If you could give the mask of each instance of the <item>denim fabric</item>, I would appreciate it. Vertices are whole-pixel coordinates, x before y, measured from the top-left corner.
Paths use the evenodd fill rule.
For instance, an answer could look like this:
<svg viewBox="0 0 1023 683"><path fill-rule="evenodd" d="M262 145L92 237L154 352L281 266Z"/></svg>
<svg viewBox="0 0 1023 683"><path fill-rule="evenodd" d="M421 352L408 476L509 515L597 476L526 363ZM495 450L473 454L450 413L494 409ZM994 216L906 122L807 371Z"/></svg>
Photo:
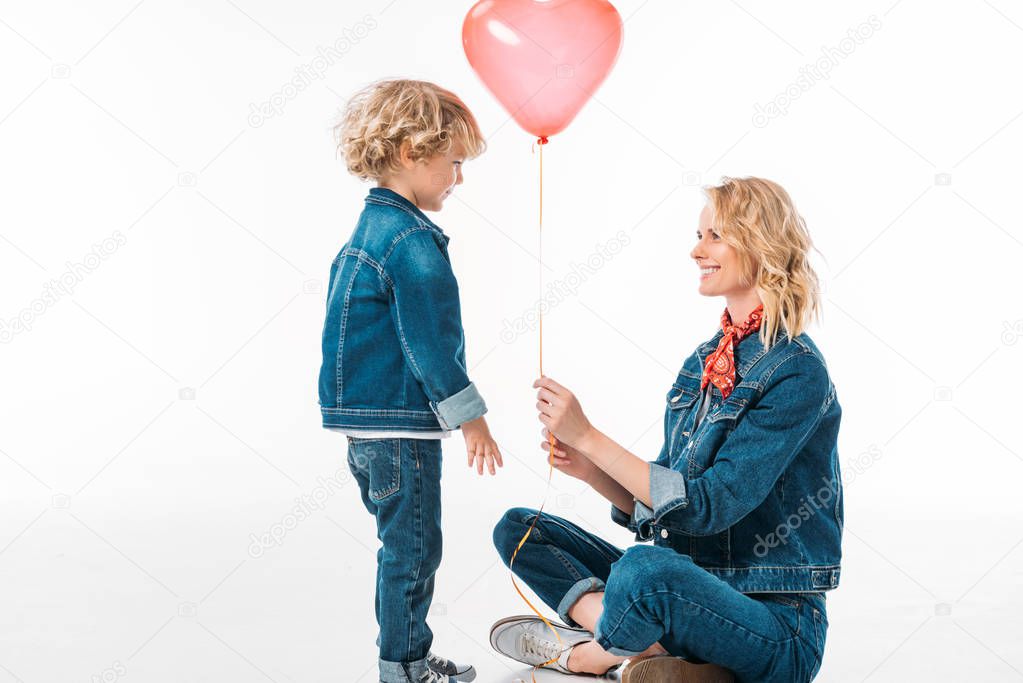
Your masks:
<svg viewBox="0 0 1023 683"><path fill-rule="evenodd" d="M596 628L595 638L604 649L619 656L629 656L643 651L656 641L670 653L697 663L712 662L731 670L739 681L809 682L815 677L821 665L827 631L826 600L824 592L744 594L694 563L690 557L662 547L633 546L613 565L606 583L603 612Z"/></svg>
<svg viewBox="0 0 1023 683"><path fill-rule="evenodd" d="M606 651L625 657L641 652L657 641L671 654L696 663L712 662L731 670L739 682L768 682L799 683L812 680L821 666L827 630L826 600L824 592L744 594L694 563L692 559L669 548L635 546L625 552L564 519L545 513L516 557L513 570L564 622L577 627L567 612L586 592L604 592L602 613L594 637ZM494 542L505 564L537 514L535 510L516 508L508 511L494 530Z"/></svg>
<svg viewBox="0 0 1023 683"><path fill-rule="evenodd" d="M829 590L839 585L843 515L842 489L837 444L842 411L822 355L806 333L788 340L781 334L768 352L755 333L741 340L736 349L736 385L726 401L714 386L706 415L697 426L703 364L721 337L721 330L687 358L666 398L663 449L650 468L651 508L637 501L630 516L612 505L612 519L636 533L636 539L677 551L741 592L795 592Z"/></svg>
<svg viewBox="0 0 1023 683"><path fill-rule="evenodd" d="M324 426L377 431L389 430L419 432L451 430L486 413L486 405L467 373L458 288L447 251L449 238L411 202L387 188L371 188L353 234L332 263L322 338L322 361L319 377L319 402Z"/></svg>
<svg viewBox="0 0 1023 683"><path fill-rule="evenodd" d="M361 439L348 437L348 464L359 485L364 506L375 517L378 537L382 544L378 552L375 609L379 630L378 640L381 680L387 683L405 682L410 674L415 681L426 669L426 657L432 644L433 634L426 621L434 590L434 579L442 554L440 481L442 459L441 442L437 440L407 439Z"/></svg>
<svg viewBox="0 0 1023 683"><path fill-rule="evenodd" d="M568 611L584 593L602 591L611 566L623 554L620 549L601 539L580 529L570 522L548 513L544 513L517 554L512 569L546 604L556 611L564 623L576 627L580 626L568 616ZM493 531L493 542L506 566L510 563L513 552L537 515L537 511L526 508L513 508L506 513Z"/></svg>

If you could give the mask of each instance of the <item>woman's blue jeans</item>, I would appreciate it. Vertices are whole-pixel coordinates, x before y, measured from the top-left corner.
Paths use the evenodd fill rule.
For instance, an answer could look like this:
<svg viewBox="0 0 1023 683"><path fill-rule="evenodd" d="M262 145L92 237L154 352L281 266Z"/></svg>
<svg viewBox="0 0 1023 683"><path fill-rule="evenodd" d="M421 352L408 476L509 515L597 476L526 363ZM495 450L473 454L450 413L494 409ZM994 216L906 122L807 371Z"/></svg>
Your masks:
<svg viewBox="0 0 1023 683"><path fill-rule="evenodd" d="M562 518L544 513L514 560L513 571L568 624L578 626L567 614L582 595L591 592L604 592L603 612L596 626L595 640L609 653L627 657L644 651L659 642L669 653L695 663L713 662L732 671L738 681L776 681L789 683L813 680L820 667L828 624L823 593L774 593L744 594L693 563L692 559L669 548L639 545L623 551ZM508 511L494 529L494 542L506 565L538 511L516 507Z"/></svg>
<svg viewBox="0 0 1023 683"><path fill-rule="evenodd" d="M427 670L426 658L432 644L433 634L426 621L434 590L434 579L442 554L440 481L442 462L440 440L406 439L362 439L349 437L348 464L359 485L364 506L375 517L378 537L382 544L377 554L376 616L379 627L378 635L380 680L390 683L419 679Z"/></svg>

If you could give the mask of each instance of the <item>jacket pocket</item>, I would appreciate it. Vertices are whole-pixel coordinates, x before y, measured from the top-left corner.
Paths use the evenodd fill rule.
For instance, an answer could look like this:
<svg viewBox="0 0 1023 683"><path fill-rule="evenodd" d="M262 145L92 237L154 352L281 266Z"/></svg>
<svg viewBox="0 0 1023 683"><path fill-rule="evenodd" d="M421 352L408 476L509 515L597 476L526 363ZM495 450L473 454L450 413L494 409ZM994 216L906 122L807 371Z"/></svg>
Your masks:
<svg viewBox="0 0 1023 683"><path fill-rule="evenodd" d="M670 456L669 465L675 470L678 457L681 455L683 447L689 440L692 428L687 425L692 422L690 415L699 398L698 384L699 378L680 377L680 380L685 379L687 385L683 386L678 381L666 395L666 416L670 425L670 431L666 433L667 444Z"/></svg>
<svg viewBox="0 0 1023 683"><path fill-rule="evenodd" d="M349 450L349 464L368 478L368 497L375 502L379 502L400 490L400 441L396 439L369 439L351 438Z"/></svg>
<svg viewBox="0 0 1023 683"><path fill-rule="evenodd" d="M731 397L722 403L711 407L701 423L696 429L695 440L688 449L688 473L690 478L696 477L713 465L719 450L744 414L748 402L747 398Z"/></svg>
<svg viewBox="0 0 1023 683"><path fill-rule="evenodd" d="M695 388L689 387L680 387L676 385L668 392L666 398L668 407L674 410L690 408L699 396L699 392Z"/></svg>

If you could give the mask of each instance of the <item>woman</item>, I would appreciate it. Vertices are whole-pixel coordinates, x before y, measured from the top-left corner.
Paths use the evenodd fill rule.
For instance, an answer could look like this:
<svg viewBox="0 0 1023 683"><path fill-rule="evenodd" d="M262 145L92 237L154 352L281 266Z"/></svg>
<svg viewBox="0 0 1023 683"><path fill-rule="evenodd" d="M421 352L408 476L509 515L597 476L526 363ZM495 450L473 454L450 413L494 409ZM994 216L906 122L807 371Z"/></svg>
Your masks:
<svg viewBox="0 0 1023 683"><path fill-rule="evenodd" d="M806 257L812 241L786 190L766 179L728 179L707 190L708 203L701 214L696 245L690 254L700 271L699 293L726 298L719 331L686 359L666 399L664 445L655 462L645 462L591 426L573 392L547 377L537 379L539 419L554 439L553 465L560 471L584 481L612 503L612 518L654 546L636 545L625 551L561 518L518 507L507 512L495 529L494 542L506 565L534 519L536 525L514 560L513 571L568 624L555 624L561 642L538 617L503 618L491 630L491 644L502 653L529 665L544 665L566 673L603 674L630 659L622 674L623 683L691 680L810 681L820 668L828 625L825 594L839 583L843 510L837 446L841 409L822 354L803 329L819 312L818 280Z"/></svg>

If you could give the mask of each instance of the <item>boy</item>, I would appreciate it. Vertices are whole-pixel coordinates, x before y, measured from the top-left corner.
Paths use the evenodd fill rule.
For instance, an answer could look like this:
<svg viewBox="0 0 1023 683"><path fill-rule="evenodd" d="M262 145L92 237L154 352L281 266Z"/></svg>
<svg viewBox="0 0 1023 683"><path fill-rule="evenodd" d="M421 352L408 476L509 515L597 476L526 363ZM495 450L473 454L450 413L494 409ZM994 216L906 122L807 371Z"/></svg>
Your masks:
<svg viewBox="0 0 1023 683"><path fill-rule="evenodd" d="M440 510L441 440L460 427L465 438L469 465L494 474L503 459L485 421L486 404L467 375L457 284L447 254L448 237L422 211L439 211L454 187L462 182L461 163L482 153L486 146L471 111L453 94L431 83L395 79L374 84L352 97L336 130L348 170L359 178L375 180L353 233L332 264L323 337L319 391L323 426L347 434L349 465L359 484L364 505L375 518L382 547L378 553L376 593L380 679L384 683L442 683L474 680L476 671L431 654L432 633L425 621L442 552Z"/></svg>

